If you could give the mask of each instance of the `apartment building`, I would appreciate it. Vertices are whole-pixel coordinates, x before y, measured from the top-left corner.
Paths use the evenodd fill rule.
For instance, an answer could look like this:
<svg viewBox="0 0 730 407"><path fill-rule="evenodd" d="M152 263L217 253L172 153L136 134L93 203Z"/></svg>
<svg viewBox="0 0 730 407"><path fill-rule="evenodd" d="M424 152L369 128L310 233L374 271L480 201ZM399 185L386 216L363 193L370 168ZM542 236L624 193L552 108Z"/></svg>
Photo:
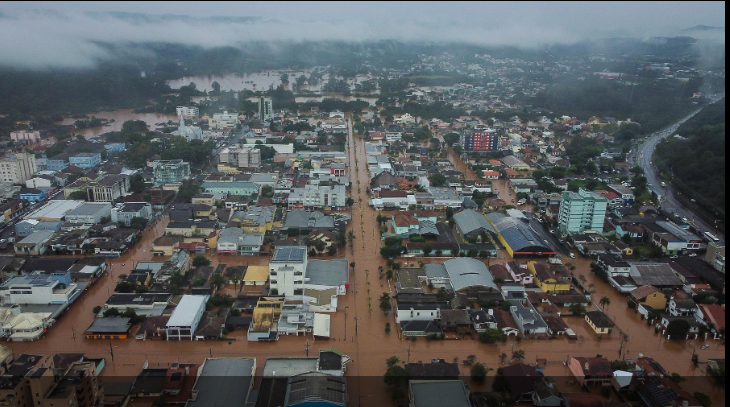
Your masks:
<svg viewBox="0 0 730 407"><path fill-rule="evenodd" d="M32 178L33 174L37 171L37 166L35 157L33 154L25 153L17 153L13 155L4 157L0 162L0 182L4 183L19 184L25 184L26 181Z"/></svg>
<svg viewBox="0 0 730 407"><path fill-rule="evenodd" d="M603 232L605 218L608 206L608 200L603 196L594 192L581 188L578 193L568 191L562 192L562 200L559 209L558 217L559 229L561 233L581 233L587 230L594 231L601 233Z"/></svg>
<svg viewBox="0 0 730 407"><path fill-rule="evenodd" d="M190 163L184 161L180 159L176 159L174 160L157 160L153 162L153 171L154 181L157 185L182 182L191 176Z"/></svg>

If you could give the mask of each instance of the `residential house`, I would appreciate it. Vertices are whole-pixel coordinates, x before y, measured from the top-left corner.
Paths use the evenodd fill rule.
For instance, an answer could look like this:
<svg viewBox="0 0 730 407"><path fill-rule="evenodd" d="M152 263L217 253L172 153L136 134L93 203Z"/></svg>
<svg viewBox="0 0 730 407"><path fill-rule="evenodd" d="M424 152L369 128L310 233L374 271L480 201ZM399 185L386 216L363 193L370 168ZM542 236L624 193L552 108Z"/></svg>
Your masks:
<svg viewBox="0 0 730 407"><path fill-rule="evenodd" d="M597 385L610 385L613 377L613 370L610 361L603 357L569 357L567 362L569 370L582 386Z"/></svg>
<svg viewBox="0 0 730 407"><path fill-rule="evenodd" d="M599 335L610 334L615 325L602 311L590 311L585 314L585 320L594 332Z"/></svg>

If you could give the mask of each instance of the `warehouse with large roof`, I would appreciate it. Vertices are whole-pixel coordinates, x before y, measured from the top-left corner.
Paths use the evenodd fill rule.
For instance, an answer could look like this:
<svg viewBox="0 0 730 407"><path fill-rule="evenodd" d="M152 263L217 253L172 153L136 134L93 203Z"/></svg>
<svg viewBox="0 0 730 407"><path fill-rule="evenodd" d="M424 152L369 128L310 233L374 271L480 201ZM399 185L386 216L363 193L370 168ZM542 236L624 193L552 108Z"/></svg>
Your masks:
<svg viewBox="0 0 730 407"><path fill-rule="evenodd" d="M538 232L534 230L527 219L513 217L500 213L494 213L487 214L487 218L497 232L498 239L513 258L524 257L542 257L551 256L556 254L555 250L548 245Z"/></svg>

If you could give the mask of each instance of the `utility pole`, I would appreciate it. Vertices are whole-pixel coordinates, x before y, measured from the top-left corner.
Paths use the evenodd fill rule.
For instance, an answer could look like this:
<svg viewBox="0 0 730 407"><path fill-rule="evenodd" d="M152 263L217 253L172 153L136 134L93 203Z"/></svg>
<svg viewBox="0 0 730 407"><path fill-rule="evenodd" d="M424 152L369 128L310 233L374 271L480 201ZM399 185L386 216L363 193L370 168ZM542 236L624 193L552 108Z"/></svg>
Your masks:
<svg viewBox="0 0 730 407"><path fill-rule="evenodd" d="M305 346L305 354L308 358L309 352L309 343L307 339Z"/></svg>
<svg viewBox="0 0 730 407"><path fill-rule="evenodd" d="M407 363L410 363L411 344L411 341L409 341L408 344L408 352Z"/></svg>
<svg viewBox="0 0 730 407"><path fill-rule="evenodd" d="M114 357L113 348L111 342L109 344L110 349L110 353L112 361L114 361Z"/></svg>

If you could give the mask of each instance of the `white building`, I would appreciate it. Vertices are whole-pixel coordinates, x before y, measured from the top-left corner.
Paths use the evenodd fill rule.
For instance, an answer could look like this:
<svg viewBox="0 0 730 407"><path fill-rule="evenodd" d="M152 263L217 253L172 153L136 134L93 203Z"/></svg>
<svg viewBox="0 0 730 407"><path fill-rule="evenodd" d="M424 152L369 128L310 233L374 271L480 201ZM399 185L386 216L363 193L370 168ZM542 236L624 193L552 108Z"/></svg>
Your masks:
<svg viewBox="0 0 730 407"><path fill-rule="evenodd" d="M73 223L82 223L86 225L94 225L101 222L102 218L106 218L111 216L111 211L112 207L110 202L87 202L71 211L66 214L65 221Z"/></svg>
<svg viewBox="0 0 730 407"><path fill-rule="evenodd" d="M177 116L186 117L195 117L199 116L199 109L198 107L186 106L180 106L176 107L176 112Z"/></svg>
<svg viewBox="0 0 730 407"><path fill-rule="evenodd" d="M211 129L231 129L236 127L239 122L238 113L228 113L228 111L224 111L223 113L216 113L210 118L208 122Z"/></svg>
<svg viewBox="0 0 730 407"><path fill-rule="evenodd" d="M152 214L152 207L150 203L144 202L126 202L128 203L121 204L111 210L111 221L124 224L126 226L130 226L132 219L137 218L149 219Z"/></svg>
<svg viewBox="0 0 730 407"><path fill-rule="evenodd" d="M272 98L268 97L260 97L258 101L258 119L262 121L267 121L273 118L274 111L273 110L273 103Z"/></svg>
<svg viewBox="0 0 730 407"><path fill-rule="evenodd" d="M330 209L335 210L345 208L347 199L346 188L344 185L324 185L320 186L314 179L313 183L307 185L303 188L294 188L290 194L288 200L289 209L298 208L305 208Z"/></svg>
<svg viewBox="0 0 730 407"><path fill-rule="evenodd" d="M37 274L14 277L2 284L0 294L0 299L3 304L37 304L41 305L56 304L68 304L74 301L81 292L77 284L70 281L70 276L67 272L65 276L58 277L47 274Z"/></svg>
<svg viewBox="0 0 730 407"><path fill-rule="evenodd" d="M280 295L291 297L302 294L304 287L304 276L307 265L307 249L303 246L297 246L287 247L276 247L274 255L269 264L270 274L270 286L272 291L275 290Z"/></svg>
<svg viewBox="0 0 730 407"><path fill-rule="evenodd" d="M166 325L167 336L167 340L181 340L186 339L193 340L195 332L206 308L206 304L209 298L209 295L184 295L175 309L172 314Z"/></svg>
<svg viewBox="0 0 730 407"><path fill-rule="evenodd" d="M256 148L253 146L239 147L238 145L225 148L219 153L219 162L240 168L255 168L261 166L261 150Z"/></svg>
<svg viewBox="0 0 730 407"><path fill-rule="evenodd" d="M0 182L4 183L19 184L25 184L27 180L32 178L33 174L35 174L37 170L37 166L35 157L33 154L25 153L16 153L15 155L7 156L0 160Z"/></svg>

